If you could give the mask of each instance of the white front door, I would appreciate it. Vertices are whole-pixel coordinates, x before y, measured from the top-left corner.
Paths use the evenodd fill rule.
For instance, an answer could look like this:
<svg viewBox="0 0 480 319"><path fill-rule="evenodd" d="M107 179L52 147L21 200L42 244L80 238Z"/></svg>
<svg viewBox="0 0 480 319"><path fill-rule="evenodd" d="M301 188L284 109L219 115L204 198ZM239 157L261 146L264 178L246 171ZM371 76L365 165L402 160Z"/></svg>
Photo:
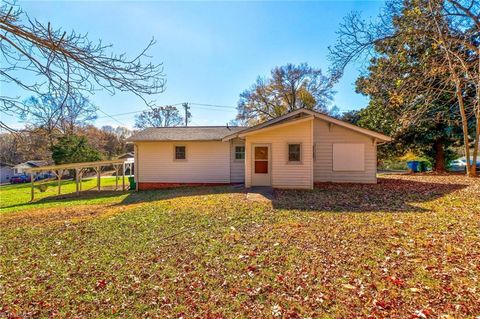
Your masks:
<svg viewBox="0 0 480 319"><path fill-rule="evenodd" d="M252 176L252 186L271 186L271 164L270 145L266 144L253 144L252 147L252 168L251 172Z"/></svg>

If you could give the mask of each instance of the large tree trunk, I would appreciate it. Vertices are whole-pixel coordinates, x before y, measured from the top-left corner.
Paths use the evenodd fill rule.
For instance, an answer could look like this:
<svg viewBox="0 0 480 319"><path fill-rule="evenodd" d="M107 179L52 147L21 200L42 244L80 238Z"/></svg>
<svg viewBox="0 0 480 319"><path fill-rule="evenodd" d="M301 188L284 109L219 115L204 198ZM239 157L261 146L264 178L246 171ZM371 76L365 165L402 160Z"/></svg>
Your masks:
<svg viewBox="0 0 480 319"><path fill-rule="evenodd" d="M470 163L470 143L468 125L468 120L466 115L463 97L460 84L458 78L455 81L456 88L456 92L457 100L459 104L459 109L462 121L462 126L464 145L466 160L466 172L469 177L475 176L475 171L472 170Z"/></svg>
<svg viewBox="0 0 480 319"><path fill-rule="evenodd" d="M470 169L470 174L471 176L475 176L477 175L476 164L479 153L480 139L480 106L478 106L476 118L476 129L474 141L474 148L472 156L472 166Z"/></svg>
<svg viewBox="0 0 480 319"><path fill-rule="evenodd" d="M442 173L446 171L445 154L444 144L442 138L438 138L440 139L435 140L434 145L433 145L435 153L434 164L433 170L436 172Z"/></svg>

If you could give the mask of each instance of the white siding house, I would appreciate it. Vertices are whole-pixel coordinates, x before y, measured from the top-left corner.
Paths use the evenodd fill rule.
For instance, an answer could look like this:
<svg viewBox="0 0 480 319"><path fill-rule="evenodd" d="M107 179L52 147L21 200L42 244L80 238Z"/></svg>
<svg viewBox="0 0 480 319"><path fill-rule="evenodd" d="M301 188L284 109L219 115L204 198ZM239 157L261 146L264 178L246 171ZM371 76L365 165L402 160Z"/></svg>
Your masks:
<svg viewBox="0 0 480 319"><path fill-rule="evenodd" d="M0 184L7 183L11 182L10 181L10 179L14 174L14 172L13 165L8 164L4 163L0 163Z"/></svg>
<svg viewBox="0 0 480 319"><path fill-rule="evenodd" d="M135 178L139 189L146 189L186 185L206 185L244 183L246 187L259 186L268 186L279 188L312 189L315 183L325 182L376 183L376 150L378 143L391 141L389 137L310 110L300 109L252 127L187 127L149 128L138 133L128 139L135 145Z"/></svg>

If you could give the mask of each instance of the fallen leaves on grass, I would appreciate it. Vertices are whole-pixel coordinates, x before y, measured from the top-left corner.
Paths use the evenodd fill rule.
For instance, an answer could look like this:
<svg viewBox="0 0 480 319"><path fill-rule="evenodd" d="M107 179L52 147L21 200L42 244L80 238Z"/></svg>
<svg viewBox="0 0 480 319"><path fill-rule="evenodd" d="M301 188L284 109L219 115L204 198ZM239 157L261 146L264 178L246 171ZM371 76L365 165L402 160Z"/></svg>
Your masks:
<svg viewBox="0 0 480 319"><path fill-rule="evenodd" d="M196 189L173 192L144 193L149 200L135 206L128 206L110 217L83 219L69 227L57 222L26 223L21 214L0 226L0 244L1 264L0 317L68 317L261 318L472 318L479 315L480 230L480 181L453 176L398 176L381 179L380 185L328 185L310 192L278 191L273 206L246 200L244 194L232 193L232 189L222 188L215 194L199 194ZM50 217L38 211L39 219L70 220L69 214ZM372 200L366 207L362 200Z"/></svg>

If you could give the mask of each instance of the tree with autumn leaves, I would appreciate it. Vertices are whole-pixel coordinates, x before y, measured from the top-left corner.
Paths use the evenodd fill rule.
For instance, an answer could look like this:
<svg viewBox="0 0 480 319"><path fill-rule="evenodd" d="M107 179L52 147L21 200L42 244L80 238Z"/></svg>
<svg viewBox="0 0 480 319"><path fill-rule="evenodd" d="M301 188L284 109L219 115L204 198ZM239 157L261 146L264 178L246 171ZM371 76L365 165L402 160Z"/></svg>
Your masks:
<svg viewBox="0 0 480 319"><path fill-rule="evenodd" d="M409 142L413 145L419 141L431 141L430 149L441 155L449 145L457 139L457 133L460 132L465 154L474 164L477 159L480 133L480 2L471 0L446 0L442 1L428 0L396 0L388 2L377 20L365 21L356 13L347 16L339 31L339 38L337 44L331 48L332 70L334 77L339 78L349 63L365 59L369 61L367 73L357 81L357 90L371 97L371 101L359 123L374 129L389 128L385 132L393 135L397 142L410 136ZM467 161L467 175L476 176L476 168ZM437 167L441 169L445 166L440 160Z"/></svg>

